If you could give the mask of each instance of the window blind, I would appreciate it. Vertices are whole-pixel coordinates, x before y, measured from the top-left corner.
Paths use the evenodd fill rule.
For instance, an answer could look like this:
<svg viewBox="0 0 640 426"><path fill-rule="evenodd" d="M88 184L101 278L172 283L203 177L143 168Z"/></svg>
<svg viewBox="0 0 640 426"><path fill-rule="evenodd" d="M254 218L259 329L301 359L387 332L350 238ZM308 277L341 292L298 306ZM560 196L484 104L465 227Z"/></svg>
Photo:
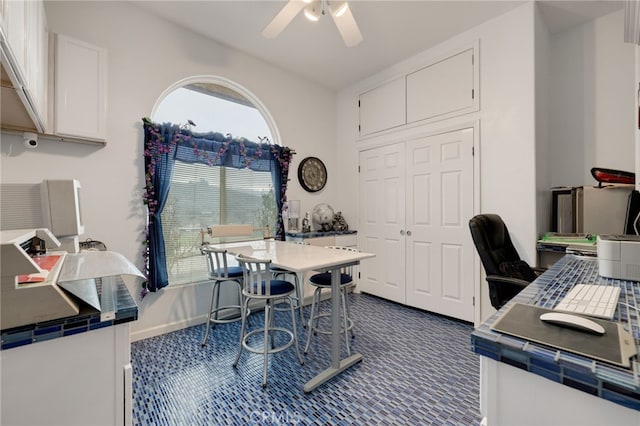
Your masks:
<svg viewBox="0 0 640 426"><path fill-rule="evenodd" d="M205 259L200 253L200 230L215 224L250 224L257 228L262 228L268 224L272 229L276 222L275 198L271 173L223 167L212 167L201 164L176 161L168 200L162 213L163 229L170 285L190 283L206 279L208 274ZM258 230L256 236L261 236L262 232Z"/></svg>

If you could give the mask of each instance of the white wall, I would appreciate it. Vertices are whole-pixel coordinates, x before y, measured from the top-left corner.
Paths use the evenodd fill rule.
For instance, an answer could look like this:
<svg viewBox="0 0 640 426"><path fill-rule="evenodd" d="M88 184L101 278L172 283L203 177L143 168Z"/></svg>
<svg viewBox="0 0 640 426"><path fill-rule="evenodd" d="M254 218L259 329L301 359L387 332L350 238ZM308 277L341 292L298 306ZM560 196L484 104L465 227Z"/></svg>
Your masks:
<svg viewBox="0 0 640 426"><path fill-rule="evenodd" d="M301 199L303 212L321 201L335 204L333 197L340 187L335 158L335 94L323 88L273 66L220 45L153 16L126 2L57 2L46 2L47 22L52 30L108 49L108 144L102 148L85 145L41 140L38 150L24 150L21 137L2 134L1 149L1 178L3 183L24 182L39 182L44 179L77 178L83 186L82 206L86 229L84 237L104 241L109 249L121 253L137 265L141 265L141 245L145 215L141 199L144 184L142 148L143 140L141 117L150 116L155 102L162 92L175 82L192 75L218 75L237 82L259 98L274 118L282 139L278 143L295 149L297 154L291 167L289 199ZM132 324L134 339L204 320L209 298L209 286L196 285L165 289L138 302L140 310L139 320ZM297 183L296 170L300 160L309 154L324 159L330 174L327 186L320 194L307 195ZM137 296L139 289L131 288L132 293Z"/></svg>
<svg viewBox="0 0 640 426"><path fill-rule="evenodd" d="M536 104L535 108L536 144L535 150L536 154L536 232L538 236L549 230L551 226L551 195L549 190L551 186L551 173L550 166L551 146L549 135L549 115L548 111L550 78L549 72L550 64L550 37L549 32L540 13L539 9L536 9L535 20L535 90Z"/></svg>
<svg viewBox="0 0 640 426"><path fill-rule="evenodd" d="M640 122L634 127L635 153L635 163L636 185L635 189L640 192ZM635 82L634 86L640 88L640 46L634 46L635 66ZM636 98L635 101L635 109L639 111L639 115L638 119L640 120L640 99Z"/></svg>
<svg viewBox="0 0 640 426"><path fill-rule="evenodd" d="M637 119L634 106L636 95L634 46L623 42L623 31L624 13L620 10L552 36L551 41L549 118L551 147L549 160L550 164L551 182L552 186L576 186L597 184L590 172L591 167L601 167L631 171L635 170L634 147L634 129Z"/></svg>

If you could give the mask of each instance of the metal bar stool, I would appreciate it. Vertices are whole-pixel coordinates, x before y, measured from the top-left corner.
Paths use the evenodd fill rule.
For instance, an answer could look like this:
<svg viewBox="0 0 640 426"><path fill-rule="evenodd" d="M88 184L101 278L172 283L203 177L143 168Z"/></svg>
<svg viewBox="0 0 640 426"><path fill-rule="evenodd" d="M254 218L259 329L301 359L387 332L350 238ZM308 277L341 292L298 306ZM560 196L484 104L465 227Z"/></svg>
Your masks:
<svg viewBox="0 0 640 426"><path fill-rule="evenodd" d="M237 259L244 272L243 282L244 312L248 312L248 305L251 300L261 300L265 302L264 315L264 327L246 333L247 315L243 315L239 350L233 365L235 369L244 349L253 353L264 354L262 387L266 387L269 354L280 352L294 345L300 364L304 364L298 345L296 322L292 295L295 293L295 285L288 281L271 279L271 260L259 259L238 255ZM291 318L292 329L275 326L273 304L283 300L288 301ZM262 334L262 341L260 346L255 345L255 340L260 340ZM253 340L254 346L250 345ZM283 342L282 335L285 339Z"/></svg>
<svg viewBox="0 0 640 426"><path fill-rule="evenodd" d="M227 257L227 251L214 248L210 246L202 246L201 251L206 257L209 274L209 279L213 281L212 292L205 335L200 346L205 346L209 334L210 328L214 328L217 323L228 323L238 321L244 318L243 311L244 308L242 291L243 269L239 266L228 266ZM221 284L226 282L232 282L236 284L238 289L239 301L239 305L226 305L220 306L220 290ZM231 317L220 318L219 313L224 310L237 310L238 314ZM247 310L246 314L249 315L250 311Z"/></svg>
<svg viewBox="0 0 640 426"><path fill-rule="evenodd" d="M307 355L311 342L312 334L332 334L330 329L321 328L319 324L321 318L330 318L330 313L319 313L319 306L323 289L331 289L331 272L316 273L309 278L309 283L315 287L310 315L307 340L304 352ZM348 297L348 290L354 286L353 275L353 266L349 266L340 269L340 287L342 307L342 314L343 322L341 332L345 334L345 341L347 354L350 355L349 333L351 330L351 338L355 337L353 330L354 324L349 312ZM342 250L359 251L351 247L329 246L327 248Z"/></svg>
<svg viewBox="0 0 640 426"><path fill-rule="evenodd" d="M287 270L283 268L271 266L271 270L274 279L279 279L288 275L293 275L296 294L293 298L296 302L295 308L298 309L301 323L302 323L304 328L306 328L306 322L304 316L303 310L304 294L304 285L300 281L297 273ZM309 245L309 243L305 241L293 241L290 243L304 245ZM274 307L274 309L279 310L288 309L286 308L280 308Z"/></svg>

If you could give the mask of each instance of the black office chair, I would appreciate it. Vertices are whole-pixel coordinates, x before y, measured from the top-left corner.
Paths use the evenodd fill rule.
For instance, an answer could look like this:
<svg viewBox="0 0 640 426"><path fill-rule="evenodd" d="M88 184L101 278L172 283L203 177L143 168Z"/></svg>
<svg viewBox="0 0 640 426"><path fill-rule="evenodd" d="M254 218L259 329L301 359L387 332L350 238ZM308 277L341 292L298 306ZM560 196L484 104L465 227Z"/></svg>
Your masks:
<svg viewBox="0 0 640 426"><path fill-rule="evenodd" d="M624 230L624 234L635 235L640 235L640 192L636 190L632 190L630 194L628 200L627 209L627 213L625 221Z"/></svg>
<svg viewBox="0 0 640 426"><path fill-rule="evenodd" d="M538 274L525 261L521 260L512 242L507 228L500 216L495 214L482 214L474 217L468 222L473 240L486 272L491 304L495 309L499 309L516 295L531 282L536 279Z"/></svg>

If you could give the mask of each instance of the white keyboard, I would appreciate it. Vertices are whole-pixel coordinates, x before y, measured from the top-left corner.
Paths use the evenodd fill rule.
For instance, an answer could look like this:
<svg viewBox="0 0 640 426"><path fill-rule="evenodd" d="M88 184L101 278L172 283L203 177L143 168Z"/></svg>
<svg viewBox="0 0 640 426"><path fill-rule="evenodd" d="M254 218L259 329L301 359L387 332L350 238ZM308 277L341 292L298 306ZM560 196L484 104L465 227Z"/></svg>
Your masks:
<svg viewBox="0 0 640 426"><path fill-rule="evenodd" d="M579 314L612 320L615 312L620 294L620 287L601 285L578 284L573 287L554 309L554 310Z"/></svg>

